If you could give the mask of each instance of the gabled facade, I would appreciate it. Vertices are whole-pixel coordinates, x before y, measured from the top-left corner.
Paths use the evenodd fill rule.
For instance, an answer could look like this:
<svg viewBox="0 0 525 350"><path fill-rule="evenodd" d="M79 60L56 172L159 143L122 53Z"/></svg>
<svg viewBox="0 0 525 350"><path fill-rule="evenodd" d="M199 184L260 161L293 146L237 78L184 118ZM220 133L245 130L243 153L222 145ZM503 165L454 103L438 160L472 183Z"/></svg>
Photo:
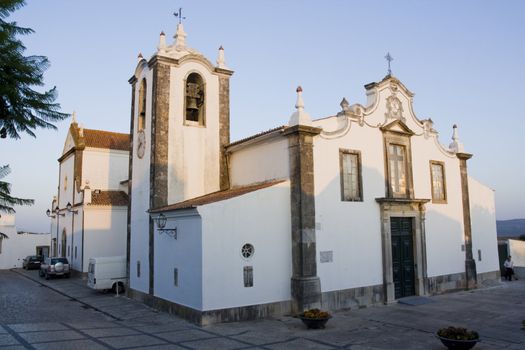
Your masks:
<svg viewBox="0 0 525 350"><path fill-rule="evenodd" d="M225 67L222 47L216 66L185 45L185 33L179 24L174 44L167 47L163 34L156 54L148 61L141 59L132 79L132 115L131 130L133 144L130 161L129 275L131 296L184 316L200 324L247 319L277 314L296 313L314 307L338 309L383 302L387 303L406 296L435 294L450 290L474 288L486 281L499 279L493 191L468 176L467 161L472 155L465 152L454 126L453 141L448 147L441 145L431 119L419 120L412 109L413 95L396 77L388 75L381 82L365 85L367 103L351 105L343 98L340 113L314 121L305 110L300 87L295 110L286 125L229 144L228 78L233 73Z"/></svg>
<svg viewBox="0 0 525 350"><path fill-rule="evenodd" d="M59 176L57 196L53 200L48 215L52 218L51 233L51 255L67 257L73 269L83 273L87 272L89 258L103 256L122 256L126 254L126 235L128 196L127 189L129 152L130 136L126 134L81 128L74 119L70 126L59 162Z"/></svg>

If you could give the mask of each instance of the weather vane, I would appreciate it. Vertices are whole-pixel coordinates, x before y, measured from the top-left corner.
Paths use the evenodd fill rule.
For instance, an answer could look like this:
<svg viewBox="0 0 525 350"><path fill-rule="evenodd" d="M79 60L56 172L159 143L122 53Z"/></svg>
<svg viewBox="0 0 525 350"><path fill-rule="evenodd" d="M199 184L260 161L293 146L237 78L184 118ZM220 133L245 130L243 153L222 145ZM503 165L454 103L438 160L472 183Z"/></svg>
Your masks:
<svg viewBox="0 0 525 350"><path fill-rule="evenodd" d="M179 8L178 12L174 12L173 15L179 19L179 24L180 24L183 22L181 21L186 19L186 17L183 17L182 12L182 8Z"/></svg>
<svg viewBox="0 0 525 350"><path fill-rule="evenodd" d="M393 61L394 60L392 56L391 56L389 52L388 51L385 57L385 58L388 62L388 75L391 75L392 74L391 67L391 61Z"/></svg>

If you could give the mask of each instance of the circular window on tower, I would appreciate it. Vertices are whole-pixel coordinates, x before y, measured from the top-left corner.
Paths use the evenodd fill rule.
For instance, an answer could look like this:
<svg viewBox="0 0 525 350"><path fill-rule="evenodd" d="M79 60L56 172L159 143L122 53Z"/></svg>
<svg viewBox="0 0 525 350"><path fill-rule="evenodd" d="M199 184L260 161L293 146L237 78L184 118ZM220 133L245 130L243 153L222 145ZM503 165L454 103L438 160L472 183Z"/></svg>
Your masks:
<svg viewBox="0 0 525 350"><path fill-rule="evenodd" d="M253 256L254 252L254 248L252 244L247 243L243 245L243 246L241 249L241 254L244 259L249 259Z"/></svg>

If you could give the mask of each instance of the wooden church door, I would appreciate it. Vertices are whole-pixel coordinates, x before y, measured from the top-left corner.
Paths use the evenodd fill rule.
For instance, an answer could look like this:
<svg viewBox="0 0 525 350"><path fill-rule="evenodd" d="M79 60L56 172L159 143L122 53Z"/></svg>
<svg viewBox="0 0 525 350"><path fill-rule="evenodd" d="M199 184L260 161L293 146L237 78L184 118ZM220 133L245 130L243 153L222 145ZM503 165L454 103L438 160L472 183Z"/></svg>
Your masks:
<svg viewBox="0 0 525 350"><path fill-rule="evenodd" d="M393 272L393 279L396 299L413 295L415 295L414 256L413 247L412 218L406 217L391 217L392 266Z"/></svg>

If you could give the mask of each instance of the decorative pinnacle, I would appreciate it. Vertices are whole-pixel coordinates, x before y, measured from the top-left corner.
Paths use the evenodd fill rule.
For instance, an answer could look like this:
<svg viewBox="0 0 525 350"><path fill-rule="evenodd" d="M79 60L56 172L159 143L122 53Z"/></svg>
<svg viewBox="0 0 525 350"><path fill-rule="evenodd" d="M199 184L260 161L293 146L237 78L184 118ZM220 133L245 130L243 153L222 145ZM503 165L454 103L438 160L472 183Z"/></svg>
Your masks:
<svg viewBox="0 0 525 350"><path fill-rule="evenodd" d="M302 92L303 90L301 86L298 86L296 90L297 94L297 99L296 103L295 108L301 111L304 109L304 102L302 96Z"/></svg>
<svg viewBox="0 0 525 350"><path fill-rule="evenodd" d="M77 123L76 116L76 111L73 111L72 114L72 123Z"/></svg>
<svg viewBox="0 0 525 350"><path fill-rule="evenodd" d="M222 45L221 45L219 49L217 60L216 62L219 68L223 68L226 69L227 67L225 62L224 49Z"/></svg>
<svg viewBox="0 0 525 350"><path fill-rule="evenodd" d="M164 31L161 31L160 35L162 36L166 36L165 35Z"/></svg>
<svg viewBox="0 0 525 350"><path fill-rule="evenodd" d="M458 132L458 128L456 124L454 124L453 127L453 133L452 138L453 142L449 145L449 147L452 151L457 153L460 152L464 152L464 146L459 140Z"/></svg>

